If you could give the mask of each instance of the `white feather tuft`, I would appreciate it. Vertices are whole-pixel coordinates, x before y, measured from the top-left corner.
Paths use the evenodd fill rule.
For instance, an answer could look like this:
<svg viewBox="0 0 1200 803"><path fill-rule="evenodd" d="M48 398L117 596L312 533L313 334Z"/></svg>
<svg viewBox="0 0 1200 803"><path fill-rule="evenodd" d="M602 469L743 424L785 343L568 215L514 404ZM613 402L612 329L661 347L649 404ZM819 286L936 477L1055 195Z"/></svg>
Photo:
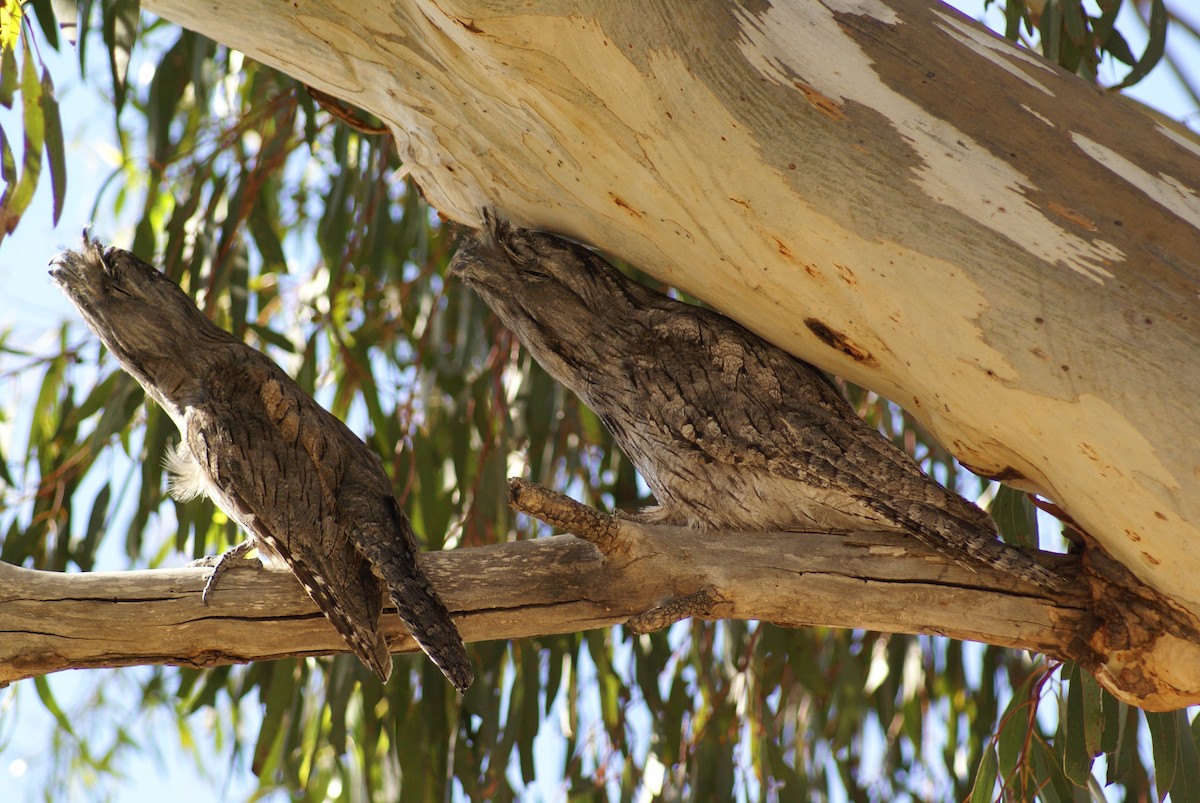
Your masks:
<svg viewBox="0 0 1200 803"><path fill-rule="evenodd" d="M168 447L163 462L164 467L170 474L168 481L168 491L172 497L181 503L185 503L202 495L208 495L209 481L203 469L194 458L185 442L180 442L176 448Z"/></svg>

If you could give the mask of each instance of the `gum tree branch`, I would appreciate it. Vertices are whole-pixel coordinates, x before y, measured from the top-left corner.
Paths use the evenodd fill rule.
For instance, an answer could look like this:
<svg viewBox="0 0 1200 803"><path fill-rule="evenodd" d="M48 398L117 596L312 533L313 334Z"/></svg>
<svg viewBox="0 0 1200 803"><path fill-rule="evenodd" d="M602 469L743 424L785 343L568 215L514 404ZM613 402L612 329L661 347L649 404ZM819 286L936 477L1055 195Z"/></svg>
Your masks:
<svg viewBox="0 0 1200 803"><path fill-rule="evenodd" d="M691 607L685 615L760 620L786 626L826 626L949 636L1080 660L1120 698L1150 709L1167 709L1200 699L1200 662L1186 652L1195 636L1161 607L1130 591L1104 590L1111 604L1103 608L1085 590L1054 592L988 569L973 572L934 554L909 538L887 533L826 534L711 532L638 524L616 518L607 556L586 539L561 536L424 555L423 566L468 641L521 638L606 627L640 617L642 623L667 624L671 618L643 617L673 599L709 599L716 604L707 612ZM231 570L207 607L200 598L208 572L199 568L75 574L40 572L0 563L0 680L4 683L66 669L157 664L208 666L345 652L345 643L290 574L280 571ZM395 652L417 649L391 609L381 625ZM1070 577L1091 571L1074 557L1045 555L1042 559ZM525 501L553 519L557 496L536 491ZM1101 667L1099 655L1123 655ZM1156 656L1173 656L1177 660L1164 664Z"/></svg>

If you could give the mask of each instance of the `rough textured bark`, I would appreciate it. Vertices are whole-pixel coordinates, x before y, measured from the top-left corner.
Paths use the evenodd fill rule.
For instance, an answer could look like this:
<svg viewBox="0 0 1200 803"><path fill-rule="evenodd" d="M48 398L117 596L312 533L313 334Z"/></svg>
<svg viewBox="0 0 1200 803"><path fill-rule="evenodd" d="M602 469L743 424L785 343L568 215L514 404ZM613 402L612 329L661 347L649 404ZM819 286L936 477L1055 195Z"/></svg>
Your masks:
<svg viewBox="0 0 1200 803"><path fill-rule="evenodd" d="M826 534L711 532L617 520L598 526L605 517L518 482L513 495L520 510L560 524L568 522L594 542L564 536L428 554L422 565L468 641L517 638L609 626L658 611L661 603L710 587L720 589L718 604L703 615L767 621L786 626L833 626L971 639L1083 661L1109 689L1125 700L1157 711L1195 702L1200 682L1200 662L1194 659L1195 634L1145 597L1110 586L1105 600L1094 599L1083 589L1053 592L994 569L968 570L904 536L888 533ZM192 569L67 575L0 566L0 683L70 668L126 666L153 663L205 666L346 651L346 645L291 576L284 572L230 572L209 607L200 600L208 572ZM397 618L385 614L380 626L395 651L416 650ZM1147 659L1147 650L1178 655L1168 671ZM1072 574L1071 561L1062 556L1054 562L1056 570ZM1102 664L1095 661L1094 644L1108 656Z"/></svg>
<svg viewBox="0 0 1200 803"><path fill-rule="evenodd" d="M1135 575L1195 612L1200 611L1200 467L1197 458L1200 321L1194 312L1200 261L1200 152L1194 144L1029 52L1021 52L952 10L929 0L850 0L765 4L722 2L587 3L400 0L383 8L361 0L297 0L285 7L265 0L149 0L145 7L239 49L391 122L410 170L441 213L478 226L478 209L490 205L521 226L570 234L678 285L795 355L889 396L911 412L963 461L982 473L1049 496Z"/></svg>
<svg viewBox="0 0 1200 803"><path fill-rule="evenodd" d="M622 558L612 560L580 538L558 537L426 555L426 569L438 592L457 617L465 640L480 640L574 631L620 623L675 594L684 594L716 579L733 602L716 615L763 620L794 626L819 624L959 636L1062 655L1087 621L1086 600L1078 595L1054 595L997 571L971 572L898 535L878 534L709 533L622 521L623 541L640 545ZM7 635L0 645L0 682L72 667L168 663L212 665L287 656L344 652L347 646L287 572L230 571L208 607L199 600L208 572L190 569L72 575L27 570L0 563L0 627ZM397 618L385 615L381 626L396 650L416 649ZM141 623L135 633L126 626L130 620Z"/></svg>
<svg viewBox="0 0 1200 803"><path fill-rule="evenodd" d="M210 603L218 576L252 547L282 560L368 668L386 681L391 671L390 649L378 625L384 588L425 651L459 690L469 686L474 675L454 623L421 571L414 534L378 458L345 425L318 405L269 359L211 323L171 279L127 251L104 247L85 233L82 249L57 255L51 275L122 366L171 417L184 437L170 463L178 472L173 489L183 497L207 493L252 539L217 561L202 597Z"/></svg>

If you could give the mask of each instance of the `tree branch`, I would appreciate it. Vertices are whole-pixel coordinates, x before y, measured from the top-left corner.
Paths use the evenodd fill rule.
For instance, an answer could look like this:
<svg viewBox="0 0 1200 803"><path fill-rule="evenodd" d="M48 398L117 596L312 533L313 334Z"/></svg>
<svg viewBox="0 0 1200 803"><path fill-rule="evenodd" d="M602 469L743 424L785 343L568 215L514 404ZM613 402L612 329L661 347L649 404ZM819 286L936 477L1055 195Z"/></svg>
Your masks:
<svg viewBox="0 0 1200 803"><path fill-rule="evenodd" d="M614 519L620 548L603 555L588 540L561 536L424 555L423 565L468 641L520 638L606 627L636 618L635 625L668 625L672 609L693 616L701 599L711 606L704 618L756 619L784 626L823 626L946 636L1077 659L1123 700L1151 709L1168 709L1200 701L1200 656L1195 629L1158 598L1113 585L1094 568L1068 556L1042 556L1059 572L1080 580L1079 591L1053 592L993 571L972 572L929 551L908 537L886 533L847 534L699 532ZM195 568L68 575L0 565L0 683L67 669L162 664L202 667L345 651L345 643L287 571L231 570L207 607L200 598L209 570ZM414 651L416 646L392 611L385 615L384 629L394 651Z"/></svg>

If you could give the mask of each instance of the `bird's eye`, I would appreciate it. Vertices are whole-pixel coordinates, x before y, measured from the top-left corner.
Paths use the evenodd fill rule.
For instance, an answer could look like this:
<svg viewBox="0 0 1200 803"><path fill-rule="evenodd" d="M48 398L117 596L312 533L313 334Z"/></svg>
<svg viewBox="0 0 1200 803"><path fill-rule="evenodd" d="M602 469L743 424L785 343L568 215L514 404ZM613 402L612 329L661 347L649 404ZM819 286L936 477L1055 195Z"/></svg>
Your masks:
<svg viewBox="0 0 1200 803"><path fill-rule="evenodd" d="M105 282L105 285L110 292L127 297L132 297L132 294L118 282L114 281Z"/></svg>

